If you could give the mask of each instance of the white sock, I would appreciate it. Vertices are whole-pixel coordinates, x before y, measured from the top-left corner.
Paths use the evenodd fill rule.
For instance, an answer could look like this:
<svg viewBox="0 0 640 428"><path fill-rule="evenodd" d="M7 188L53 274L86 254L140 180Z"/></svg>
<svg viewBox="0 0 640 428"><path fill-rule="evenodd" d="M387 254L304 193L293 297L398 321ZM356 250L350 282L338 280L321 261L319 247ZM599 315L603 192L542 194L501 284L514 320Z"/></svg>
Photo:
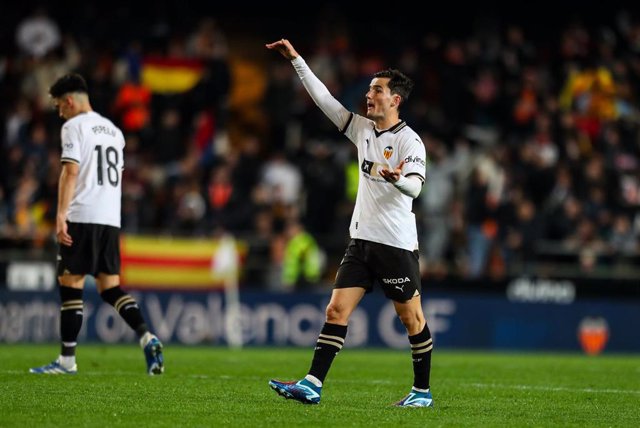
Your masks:
<svg viewBox="0 0 640 428"><path fill-rule="evenodd" d="M147 332L140 338L140 342L139 342L141 347L144 348L149 341L155 336L149 332Z"/></svg>
<svg viewBox="0 0 640 428"><path fill-rule="evenodd" d="M309 374L305 376L305 379L312 383L313 384L318 387L322 387L322 382L314 376L313 376Z"/></svg>
<svg viewBox="0 0 640 428"><path fill-rule="evenodd" d="M427 393L431 390L429 389L424 389L416 388L415 386L411 388L413 389L413 390L418 392Z"/></svg>
<svg viewBox="0 0 640 428"><path fill-rule="evenodd" d="M76 359L75 356L64 356L60 355L58 359L58 361L63 368L69 369L73 367L76 363Z"/></svg>

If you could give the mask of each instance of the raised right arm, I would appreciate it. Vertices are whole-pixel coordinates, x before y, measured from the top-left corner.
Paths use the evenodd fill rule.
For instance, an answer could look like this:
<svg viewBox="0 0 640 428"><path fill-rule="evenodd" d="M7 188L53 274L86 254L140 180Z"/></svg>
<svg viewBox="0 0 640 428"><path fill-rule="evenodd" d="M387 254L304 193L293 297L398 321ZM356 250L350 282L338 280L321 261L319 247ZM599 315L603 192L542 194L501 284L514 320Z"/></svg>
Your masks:
<svg viewBox="0 0 640 428"><path fill-rule="evenodd" d="M347 110L339 101L334 98L327 88L310 69L304 60L295 50L291 44L286 38L266 45L267 49L276 49L286 58L290 60L300 79L303 85L315 103L332 122L342 131L347 123L352 113Z"/></svg>

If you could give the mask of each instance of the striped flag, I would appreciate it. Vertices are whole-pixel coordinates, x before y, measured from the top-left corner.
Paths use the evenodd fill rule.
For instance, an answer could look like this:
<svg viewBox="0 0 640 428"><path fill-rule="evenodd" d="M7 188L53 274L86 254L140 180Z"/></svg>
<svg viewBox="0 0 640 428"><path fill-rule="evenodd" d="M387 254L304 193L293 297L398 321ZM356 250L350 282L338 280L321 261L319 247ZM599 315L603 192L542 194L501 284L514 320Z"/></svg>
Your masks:
<svg viewBox="0 0 640 428"><path fill-rule="evenodd" d="M225 276L212 268L215 264L214 256L217 252L219 244L217 240L211 239L181 238L123 235L121 239L121 254L122 258L121 281L129 289L165 289L198 290L223 289ZM236 241L241 263L246 253L246 244Z"/></svg>

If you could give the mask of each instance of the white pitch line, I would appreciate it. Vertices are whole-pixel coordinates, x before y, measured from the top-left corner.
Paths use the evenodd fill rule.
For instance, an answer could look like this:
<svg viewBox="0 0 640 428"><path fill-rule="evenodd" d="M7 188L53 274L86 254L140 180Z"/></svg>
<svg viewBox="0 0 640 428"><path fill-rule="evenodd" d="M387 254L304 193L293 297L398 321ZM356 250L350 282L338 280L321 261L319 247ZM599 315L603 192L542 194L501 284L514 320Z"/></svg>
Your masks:
<svg viewBox="0 0 640 428"><path fill-rule="evenodd" d="M640 395L640 390L605 389L589 388L580 388L558 387L533 386L529 385L517 385L495 384L473 383L463 384L463 385L481 388L497 388L506 389L529 390L554 391L559 392L573 392L596 393L626 394Z"/></svg>

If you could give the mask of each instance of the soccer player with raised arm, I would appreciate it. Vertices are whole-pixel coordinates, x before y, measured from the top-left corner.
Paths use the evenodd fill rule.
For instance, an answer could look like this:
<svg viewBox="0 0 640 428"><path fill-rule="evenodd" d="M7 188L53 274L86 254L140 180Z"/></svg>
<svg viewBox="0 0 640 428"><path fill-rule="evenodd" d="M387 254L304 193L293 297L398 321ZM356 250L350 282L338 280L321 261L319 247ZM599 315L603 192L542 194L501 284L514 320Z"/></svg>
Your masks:
<svg viewBox="0 0 640 428"><path fill-rule="evenodd" d="M375 73L366 94L366 117L350 112L334 98L286 38L266 45L267 49L275 49L291 62L305 88L315 103L349 140L357 146L360 172L356 202L350 225L350 241L338 270L330 301L326 309L326 321L318 337L310 370L302 380L290 382L271 380L268 385L280 395L307 404L316 404L320 402L322 387L333 360L344 344L350 316L365 294L372 291L374 282L378 282L387 298L391 299L397 313L407 332L412 355L414 377L411 392L394 405L405 407L431 407L433 403L430 387L432 340L422 309L416 222L412 209L412 201L419 195L426 176L426 149L420 138L399 116L399 108L408 98L414 83L398 70L389 69Z"/></svg>
<svg viewBox="0 0 640 428"><path fill-rule="evenodd" d="M58 358L48 365L30 369L30 373L45 374L76 374L77 370L75 353L78 335L83 321L83 291L86 274L93 275L100 295L104 301L110 304L136 333L145 356L148 374L156 375L164 372L162 345L158 338L150 332L135 299L120 288L120 254L119 237L121 221L121 201L122 173L124 166L123 152L125 141L122 132L108 119L93 111L89 100L87 83L81 75L75 73L62 76L52 85L49 92L61 118L66 120L61 130L62 149L56 224L56 235L58 243L57 268L61 306L60 322L61 352Z"/></svg>

